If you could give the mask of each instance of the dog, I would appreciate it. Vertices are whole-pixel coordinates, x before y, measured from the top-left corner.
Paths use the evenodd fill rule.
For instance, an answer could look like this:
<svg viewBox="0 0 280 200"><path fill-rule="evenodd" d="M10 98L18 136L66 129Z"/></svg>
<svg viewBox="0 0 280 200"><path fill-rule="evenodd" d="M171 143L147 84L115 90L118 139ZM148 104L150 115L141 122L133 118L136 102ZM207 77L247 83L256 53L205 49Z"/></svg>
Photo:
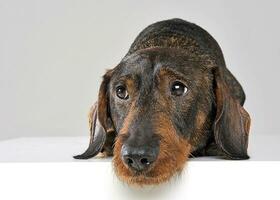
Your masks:
<svg viewBox="0 0 280 200"><path fill-rule="evenodd" d="M240 84L227 68L224 59L222 51L215 39L206 31L197 25L180 19L171 19L154 23L146 28L140 33L132 44L128 52L118 65L105 74L99 90L98 101L92 107L89 114L90 133L90 143L88 148L83 154L73 157L77 159L87 159L95 156L99 153L105 156L113 156L113 163L116 175L123 181L131 185L156 185L167 181L172 177L181 172L189 157L206 156L218 156L222 158L235 160L248 159L249 157L247 153L250 124L250 116L243 107L245 100L245 94ZM97 132L95 126L99 126Z"/></svg>

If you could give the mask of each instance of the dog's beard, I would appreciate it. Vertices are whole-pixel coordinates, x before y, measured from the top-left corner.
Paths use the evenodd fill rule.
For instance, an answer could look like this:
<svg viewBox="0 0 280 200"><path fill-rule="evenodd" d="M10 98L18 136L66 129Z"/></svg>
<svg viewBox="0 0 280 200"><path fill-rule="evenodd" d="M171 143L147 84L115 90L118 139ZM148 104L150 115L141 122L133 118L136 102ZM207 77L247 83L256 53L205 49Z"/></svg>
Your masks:
<svg viewBox="0 0 280 200"><path fill-rule="evenodd" d="M188 159L190 152L190 147L189 143L185 140L178 137L175 142L170 140L167 138L161 140L160 145L160 150L159 155L157 159L146 171L140 172L136 172L128 168L123 162L121 158L121 149L122 143L117 139L115 143L114 152L113 163L116 175L122 181L130 185L135 185L139 186L148 185L155 185L163 183L171 179L175 175L180 173L184 167Z"/></svg>

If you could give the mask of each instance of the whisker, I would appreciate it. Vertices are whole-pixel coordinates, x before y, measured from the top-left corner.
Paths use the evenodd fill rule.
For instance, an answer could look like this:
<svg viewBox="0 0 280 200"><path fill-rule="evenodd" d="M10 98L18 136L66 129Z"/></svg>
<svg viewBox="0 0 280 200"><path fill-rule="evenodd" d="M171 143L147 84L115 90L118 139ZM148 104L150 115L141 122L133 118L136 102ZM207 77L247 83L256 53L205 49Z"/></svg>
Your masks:
<svg viewBox="0 0 280 200"><path fill-rule="evenodd" d="M193 158L197 158L191 153L188 154Z"/></svg>

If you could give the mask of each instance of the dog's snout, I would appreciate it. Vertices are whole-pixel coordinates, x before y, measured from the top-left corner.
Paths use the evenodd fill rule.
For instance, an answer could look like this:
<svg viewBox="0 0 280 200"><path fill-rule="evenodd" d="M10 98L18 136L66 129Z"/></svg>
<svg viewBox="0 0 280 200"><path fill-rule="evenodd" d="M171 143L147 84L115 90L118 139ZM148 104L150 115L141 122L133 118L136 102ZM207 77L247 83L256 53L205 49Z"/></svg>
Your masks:
<svg viewBox="0 0 280 200"><path fill-rule="evenodd" d="M123 162L130 168L137 171L143 171L147 169L156 159L158 154L158 147L134 147L127 145L124 144L121 151L122 157Z"/></svg>

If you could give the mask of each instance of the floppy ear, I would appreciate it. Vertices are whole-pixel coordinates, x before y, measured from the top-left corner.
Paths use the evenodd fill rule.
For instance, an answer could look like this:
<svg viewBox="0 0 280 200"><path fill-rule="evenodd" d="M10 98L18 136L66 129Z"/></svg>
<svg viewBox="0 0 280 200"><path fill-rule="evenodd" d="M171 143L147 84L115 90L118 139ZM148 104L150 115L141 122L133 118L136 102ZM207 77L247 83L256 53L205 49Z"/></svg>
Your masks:
<svg viewBox="0 0 280 200"><path fill-rule="evenodd" d="M110 113L109 98L109 90L108 86L112 76L113 70L109 70L103 77L103 81L102 82L99 90L97 110L97 116L100 124L104 131L104 132L108 133L110 132L114 132L115 129L114 128L112 120Z"/></svg>
<svg viewBox="0 0 280 200"><path fill-rule="evenodd" d="M99 91L98 100L91 108L88 116L89 120L90 134L90 141L89 145L87 149L84 153L80 155L74 156L75 159L87 159L93 157L103 150L105 144L107 152L112 147L113 137L115 131L110 114L109 107L109 102L108 85L110 81L112 74L112 69L103 76L103 80L100 87ZM100 126L98 131L96 131L97 119ZM109 134L109 137L106 136Z"/></svg>
<svg viewBox="0 0 280 200"><path fill-rule="evenodd" d="M246 110L240 105L244 103L238 100L233 93L234 91L234 86L230 85L224 81L224 73L220 67L214 69L215 86L216 106L216 115L214 127L214 133L215 141L218 146L228 158L233 159L248 159L249 157L247 154L248 141L248 137L250 126L250 117ZM242 89L240 85L241 91Z"/></svg>

